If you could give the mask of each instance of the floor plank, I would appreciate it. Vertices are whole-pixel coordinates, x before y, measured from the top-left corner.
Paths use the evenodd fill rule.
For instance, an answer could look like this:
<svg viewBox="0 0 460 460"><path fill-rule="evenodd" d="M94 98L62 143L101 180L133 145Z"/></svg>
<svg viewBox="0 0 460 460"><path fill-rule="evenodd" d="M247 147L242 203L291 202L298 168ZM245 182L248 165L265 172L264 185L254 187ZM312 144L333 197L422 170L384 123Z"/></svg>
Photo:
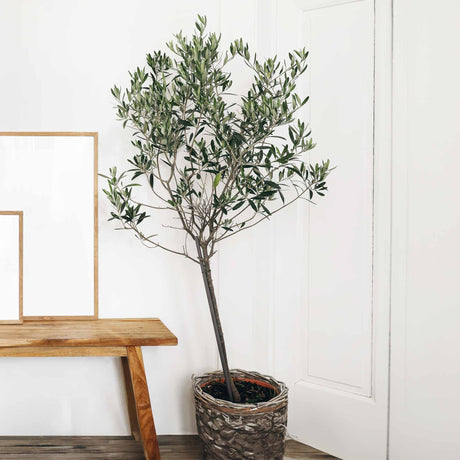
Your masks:
<svg viewBox="0 0 460 460"><path fill-rule="evenodd" d="M7 460L144 460L143 450L141 444L130 437L107 437L103 436L97 437L0 437L0 460ZM197 436L158 436L162 460L203 460L200 442ZM292 440L288 440L285 460L332 460L337 458L328 455L315 449Z"/></svg>

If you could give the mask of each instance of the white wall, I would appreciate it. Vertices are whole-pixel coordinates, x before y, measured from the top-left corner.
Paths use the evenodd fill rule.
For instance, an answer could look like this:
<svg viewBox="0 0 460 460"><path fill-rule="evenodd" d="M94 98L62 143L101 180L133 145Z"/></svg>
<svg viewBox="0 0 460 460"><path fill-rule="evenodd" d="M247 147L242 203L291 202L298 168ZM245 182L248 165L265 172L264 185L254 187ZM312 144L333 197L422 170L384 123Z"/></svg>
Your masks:
<svg viewBox="0 0 460 460"><path fill-rule="evenodd" d="M253 42L256 35L256 2L239 0L230 3L210 0L155 2L144 0L123 1L103 0L47 0L31 1L1 0L0 5L0 131L99 131L100 172L121 161L131 149L129 135L116 120L110 88L115 84L124 85L128 82L128 70L145 64L145 53L161 48L178 30L191 31L197 13L207 15L210 29L222 31L228 39L244 37ZM144 356L157 428L159 434L195 432L194 416L190 385L190 374L216 369L217 355L200 273L197 266L184 259L145 248L130 234L115 232L113 223L105 222L110 208L102 197L100 203L100 317L160 317L179 338L179 347L144 348ZM2 358L0 364L0 434L5 435L72 434L129 434L120 363L112 358L50 358L22 359ZM227 331L238 327L239 319L227 314L224 327ZM229 343L229 352L232 357L239 343ZM248 363L235 359L231 362L236 367ZM250 363L257 370L257 358Z"/></svg>
<svg viewBox="0 0 460 460"><path fill-rule="evenodd" d="M390 458L394 460L421 459L458 460L460 453L460 288L460 183L458 177L460 166L460 68L458 56L460 4L457 0L434 2L430 0L394 0L394 74L393 271L390 437Z"/></svg>

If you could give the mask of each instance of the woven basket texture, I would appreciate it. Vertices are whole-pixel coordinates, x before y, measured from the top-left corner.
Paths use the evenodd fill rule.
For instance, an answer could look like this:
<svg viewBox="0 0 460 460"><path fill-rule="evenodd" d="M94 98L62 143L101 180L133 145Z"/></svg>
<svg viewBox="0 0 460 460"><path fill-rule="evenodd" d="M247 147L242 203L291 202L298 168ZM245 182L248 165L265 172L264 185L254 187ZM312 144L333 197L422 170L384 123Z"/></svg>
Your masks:
<svg viewBox="0 0 460 460"><path fill-rule="evenodd" d="M236 369L231 371L233 378L255 379L270 384L278 391L278 395L267 402L255 404L239 404L217 399L206 393L202 390L201 386L211 380L223 378L223 373L219 371L192 377L195 400L197 426L199 435L204 445L205 456L206 460L282 460L285 448L285 443L287 419L288 390L285 384L265 375Z"/></svg>

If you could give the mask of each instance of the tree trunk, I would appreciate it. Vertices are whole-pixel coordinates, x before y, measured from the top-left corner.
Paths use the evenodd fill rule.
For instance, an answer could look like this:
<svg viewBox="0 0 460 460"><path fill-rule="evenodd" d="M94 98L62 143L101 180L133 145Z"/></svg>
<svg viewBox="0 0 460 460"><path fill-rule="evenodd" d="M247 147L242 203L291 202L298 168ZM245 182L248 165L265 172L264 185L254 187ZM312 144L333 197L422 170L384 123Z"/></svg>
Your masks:
<svg viewBox="0 0 460 460"><path fill-rule="evenodd" d="M200 242L196 239L196 245L208 302L218 348L220 359L222 366L228 394L231 402L240 402L241 398L231 377L228 362L224 337L219 315L216 296L211 272L210 259L206 249L201 247Z"/></svg>

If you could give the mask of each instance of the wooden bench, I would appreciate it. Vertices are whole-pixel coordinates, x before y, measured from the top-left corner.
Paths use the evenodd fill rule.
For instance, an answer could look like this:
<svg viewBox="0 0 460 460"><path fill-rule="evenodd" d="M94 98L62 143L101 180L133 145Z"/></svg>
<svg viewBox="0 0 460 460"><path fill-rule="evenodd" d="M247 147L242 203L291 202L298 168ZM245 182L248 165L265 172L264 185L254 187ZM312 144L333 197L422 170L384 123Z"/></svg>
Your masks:
<svg viewBox="0 0 460 460"><path fill-rule="evenodd" d="M141 346L177 345L177 339L159 319L100 319L98 320L39 321L27 321L20 325L0 325L0 357L41 357L110 356L121 357L125 382L131 431L135 439L142 441L146 460L160 460L160 455L143 361Z"/></svg>

